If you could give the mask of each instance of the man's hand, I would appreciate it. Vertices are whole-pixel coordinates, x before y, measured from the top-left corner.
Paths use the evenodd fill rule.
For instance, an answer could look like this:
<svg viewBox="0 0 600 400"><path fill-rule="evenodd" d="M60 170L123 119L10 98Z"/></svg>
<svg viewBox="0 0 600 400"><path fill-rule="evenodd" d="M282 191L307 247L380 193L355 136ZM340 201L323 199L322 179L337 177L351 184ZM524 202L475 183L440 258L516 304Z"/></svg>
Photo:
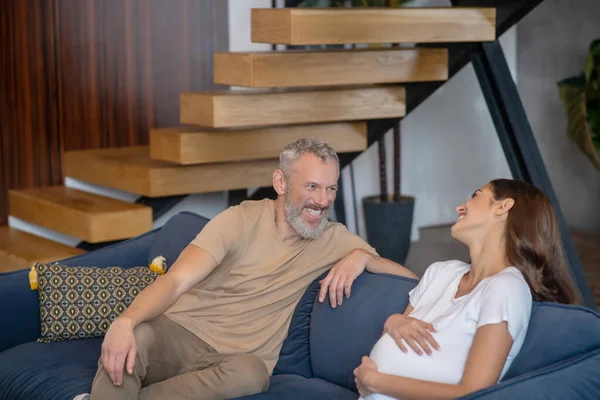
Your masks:
<svg viewBox="0 0 600 400"><path fill-rule="evenodd" d="M111 325L105 336L102 346L101 355L102 365L115 386L120 386L123 381L123 373L125 366L129 374L132 374L136 359L137 351L133 328L133 324L130 320L121 317L116 319Z"/></svg>
<svg viewBox="0 0 600 400"><path fill-rule="evenodd" d="M371 383L373 379L378 372L376 364L368 357L363 356L361 365L354 370L355 380L360 396L364 398L365 397L372 393Z"/></svg>
<svg viewBox="0 0 600 400"><path fill-rule="evenodd" d="M324 301L329 289L329 297L332 309L343 303L344 293L348 299L351 293L351 286L354 280L364 271L367 264L372 255L368 252L362 249L355 249L337 263L335 265L324 279L320 281L321 286L319 298L320 303Z"/></svg>

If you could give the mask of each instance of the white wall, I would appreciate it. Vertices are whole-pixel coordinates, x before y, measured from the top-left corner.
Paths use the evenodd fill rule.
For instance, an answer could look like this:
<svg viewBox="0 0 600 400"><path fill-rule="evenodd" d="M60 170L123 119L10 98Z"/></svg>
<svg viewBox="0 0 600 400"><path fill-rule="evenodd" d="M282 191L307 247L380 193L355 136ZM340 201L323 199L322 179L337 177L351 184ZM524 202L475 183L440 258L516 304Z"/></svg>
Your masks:
<svg viewBox="0 0 600 400"><path fill-rule="evenodd" d="M229 13L229 51L257 51L270 50L272 45L261 43L253 43L250 41L251 13L252 8L271 8L271 0L227 0Z"/></svg>
<svg viewBox="0 0 600 400"><path fill-rule="evenodd" d="M567 121L556 83L565 78L580 73L584 66L589 44L593 39L600 37L600 2L596 0L547 0L541 4L519 24L518 41L518 52L519 90L542 155L567 223L572 228L593 233L600 233L600 171L596 170L579 149L567 136Z"/></svg>
<svg viewBox="0 0 600 400"><path fill-rule="evenodd" d="M401 121L401 183L402 193L416 197L412 239L418 240L418 228L450 223L456 220L455 207L465 201L475 189L495 178L511 176L492 121L473 69L470 64ZM378 151L376 143L353 162L359 227L358 233L366 238L361 198L379 193L378 162ZM516 27L504 34L500 41L512 73L516 78ZM392 193L393 179L393 139L391 131L386 134L388 192Z"/></svg>

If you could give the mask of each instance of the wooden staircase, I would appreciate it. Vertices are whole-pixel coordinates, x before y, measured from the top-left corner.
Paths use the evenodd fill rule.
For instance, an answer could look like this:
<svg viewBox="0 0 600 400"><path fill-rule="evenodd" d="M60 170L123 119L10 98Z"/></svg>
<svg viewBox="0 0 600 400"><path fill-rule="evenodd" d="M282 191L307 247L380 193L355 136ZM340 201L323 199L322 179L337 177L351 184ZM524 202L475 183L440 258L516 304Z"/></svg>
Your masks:
<svg viewBox="0 0 600 400"><path fill-rule="evenodd" d="M271 185L273 170L278 167L278 155L284 145L300 137L315 136L331 144L339 153L364 151L367 147L367 122L402 117L406 114L407 93L403 83L444 81L449 78L447 48L418 48L409 44L491 41L496 39L496 12L494 8L460 8L341 9L252 9L251 37L253 42L296 45L323 44L356 44L407 43L409 47L309 51L299 50L269 52L215 53L214 58L215 83L249 88L245 90L180 93L180 121L182 126L152 129L149 133L149 146L73 151L65 153L64 168L66 176L97 185L126 191L149 197L159 197L267 186ZM10 213L13 217L73 236L89 243L100 243L133 237L152 229L152 210L148 207L60 186L10 191ZM0 258L6 270L24 268L34 261L52 261L78 254L83 251L6 227L0 229Z"/></svg>
<svg viewBox="0 0 600 400"><path fill-rule="evenodd" d="M218 84L255 88L296 87L319 87L354 85L368 85L394 83L433 81L445 81L448 77L448 50L443 48L389 48L385 49L361 49L313 51L293 50L277 52L262 52L214 53L214 81Z"/></svg>

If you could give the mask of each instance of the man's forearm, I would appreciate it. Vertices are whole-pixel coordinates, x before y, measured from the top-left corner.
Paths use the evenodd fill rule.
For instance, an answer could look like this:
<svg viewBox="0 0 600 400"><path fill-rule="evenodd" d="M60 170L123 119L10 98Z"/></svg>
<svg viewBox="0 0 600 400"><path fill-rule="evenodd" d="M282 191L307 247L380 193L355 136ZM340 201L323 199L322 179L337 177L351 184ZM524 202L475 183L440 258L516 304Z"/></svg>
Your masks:
<svg viewBox="0 0 600 400"><path fill-rule="evenodd" d="M176 291L174 280L166 276L159 276L156 280L139 294L125 312L119 317L122 319L128 319L132 324L132 329L141 323L155 318L159 316L169 309L177 300L179 295Z"/></svg>
<svg viewBox="0 0 600 400"><path fill-rule="evenodd" d="M417 275L413 272L407 268L399 264L392 261L372 254L365 251L368 255L367 257L366 270L373 273L379 274L384 273L402 276L411 278L418 279Z"/></svg>

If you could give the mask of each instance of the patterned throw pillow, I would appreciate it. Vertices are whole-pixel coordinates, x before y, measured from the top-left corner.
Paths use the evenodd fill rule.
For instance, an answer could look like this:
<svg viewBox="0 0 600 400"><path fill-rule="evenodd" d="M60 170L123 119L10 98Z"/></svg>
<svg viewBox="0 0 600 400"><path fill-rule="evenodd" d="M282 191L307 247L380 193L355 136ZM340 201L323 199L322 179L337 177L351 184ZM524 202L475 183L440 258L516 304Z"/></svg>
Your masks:
<svg viewBox="0 0 600 400"><path fill-rule="evenodd" d="M160 272L145 266L129 268L115 267L102 268L94 267L69 267L57 263L47 264L35 263L30 274L30 284L33 290L37 285L40 305L41 335L37 342L45 343L68 340L102 337L116 318L131 304L136 296L159 276Z"/></svg>

